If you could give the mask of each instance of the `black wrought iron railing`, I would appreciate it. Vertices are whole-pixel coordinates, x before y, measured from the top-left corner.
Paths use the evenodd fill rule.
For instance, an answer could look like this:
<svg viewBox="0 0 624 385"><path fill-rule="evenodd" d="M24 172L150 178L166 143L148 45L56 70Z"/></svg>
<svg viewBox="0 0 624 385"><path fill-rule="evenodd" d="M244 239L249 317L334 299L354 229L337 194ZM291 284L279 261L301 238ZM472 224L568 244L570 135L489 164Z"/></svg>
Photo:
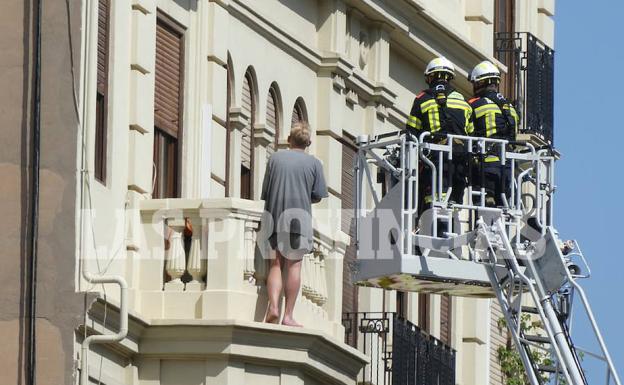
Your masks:
<svg viewBox="0 0 624 385"><path fill-rule="evenodd" d="M521 115L521 123L520 132L535 135L550 145L554 145L554 50L545 44L530 33L523 32L505 33L496 33L495 40L495 56L508 67L508 74L512 76L510 80L513 84L513 95L506 95L510 98L513 98L517 108Z"/></svg>
<svg viewBox="0 0 624 385"><path fill-rule="evenodd" d="M417 326L393 313L344 313L343 318L343 324L345 328L345 342L370 357L370 362L359 375L358 384L379 385L455 385L455 351L439 340L422 331Z"/></svg>

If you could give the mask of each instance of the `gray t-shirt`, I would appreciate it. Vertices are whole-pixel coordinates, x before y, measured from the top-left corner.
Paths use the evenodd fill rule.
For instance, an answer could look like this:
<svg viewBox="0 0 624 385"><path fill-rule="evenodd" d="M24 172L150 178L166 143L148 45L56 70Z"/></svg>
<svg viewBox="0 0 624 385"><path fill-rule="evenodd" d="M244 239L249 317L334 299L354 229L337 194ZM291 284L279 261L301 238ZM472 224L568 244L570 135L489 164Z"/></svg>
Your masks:
<svg viewBox="0 0 624 385"><path fill-rule="evenodd" d="M312 201L316 202L328 196L326 184L323 174L322 165L318 159L300 150L282 150L273 154L269 159L263 182L261 199L265 200L265 210L270 216L272 220L272 229L266 229L271 225L263 221L263 230L272 233L295 233L312 239L313 233L312 226L311 207Z"/></svg>

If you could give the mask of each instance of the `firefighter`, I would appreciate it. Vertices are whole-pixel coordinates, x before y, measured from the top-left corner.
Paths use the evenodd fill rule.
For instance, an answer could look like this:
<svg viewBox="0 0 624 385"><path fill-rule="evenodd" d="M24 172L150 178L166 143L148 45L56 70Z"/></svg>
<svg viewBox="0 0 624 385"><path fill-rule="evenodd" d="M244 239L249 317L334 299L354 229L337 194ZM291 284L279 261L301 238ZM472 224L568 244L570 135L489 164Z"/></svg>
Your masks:
<svg viewBox="0 0 624 385"><path fill-rule="evenodd" d="M456 91L449 83L455 74L454 65L447 59L443 57L438 57L429 62L424 73L426 82L429 87L421 92L415 97L406 126L408 132L417 136L426 131L436 134L443 134L468 135L472 133L472 125L470 120L472 111L462 94ZM444 165L442 197L449 188L449 182L452 183L452 193L449 202L463 203L463 195L466 184L467 165L466 157L458 153L453 155L453 163L446 161ZM420 196L424 198L419 206L421 212L428 208L433 200L431 189L431 170L427 167L423 167L421 174L421 189ZM446 138L437 136L426 140L438 143L446 143Z"/></svg>
<svg viewBox="0 0 624 385"><path fill-rule="evenodd" d="M468 101L473 112L474 136L507 140L511 141L515 140L520 118L514 107L499 91L499 86L501 78L499 69L492 63L488 61L483 61L474 68L470 75L470 80L473 85L474 97ZM511 171L508 164L503 166L498 155L500 150L500 146L490 146L484 158L476 164L476 170L473 171L474 181L473 185L477 188L484 184L486 192L486 206L504 207L504 202L502 196L506 193L510 183Z"/></svg>

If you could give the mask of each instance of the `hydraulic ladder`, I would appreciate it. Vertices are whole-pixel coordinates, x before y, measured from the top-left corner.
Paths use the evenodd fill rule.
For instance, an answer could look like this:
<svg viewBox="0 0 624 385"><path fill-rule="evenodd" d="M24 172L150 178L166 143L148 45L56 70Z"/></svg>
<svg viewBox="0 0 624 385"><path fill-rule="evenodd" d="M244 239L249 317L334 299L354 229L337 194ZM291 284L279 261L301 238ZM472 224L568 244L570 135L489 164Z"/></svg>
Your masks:
<svg viewBox="0 0 624 385"><path fill-rule="evenodd" d="M488 270L491 282L504 315L506 323L526 371L527 378L532 385L542 385L548 380L543 373L554 373L557 383L564 379L566 384L579 385L588 385L576 350L568 332L566 307L569 303L570 287L582 292L582 288L576 283L578 268L562 254L556 234L552 228L548 227L540 249L525 250L523 258L518 258L517 254L508 238L503 220L500 218L489 226L479 219L475 251L483 260L490 264ZM521 327L523 313L529 313L539 317L545 336L537 336L527 335ZM596 327L595 330L609 368L608 382L611 375L617 385L621 385L599 331ZM551 366L540 365L534 361L533 349L543 350L550 356ZM532 307L526 306L527 301L523 297L528 291ZM507 271L503 274L494 267L503 264ZM522 264L526 268L523 273Z"/></svg>

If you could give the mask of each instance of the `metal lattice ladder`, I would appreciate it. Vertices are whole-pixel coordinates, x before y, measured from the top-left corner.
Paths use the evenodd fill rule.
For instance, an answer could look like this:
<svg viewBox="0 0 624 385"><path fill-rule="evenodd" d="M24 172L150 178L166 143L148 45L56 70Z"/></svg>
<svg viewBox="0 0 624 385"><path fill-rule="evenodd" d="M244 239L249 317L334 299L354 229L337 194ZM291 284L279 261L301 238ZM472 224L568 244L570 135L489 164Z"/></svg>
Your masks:
<svg viewBox="0 0 624 385"><path fill-rule="evenodd" d="M554 229L548 227L541 249L529 249L523 252L514 249L507 236L506 226L500 217L491 225L487 225L482 219L478 221L477 236L475 252L483 261L489 264L488 269L492 286L504 315L506 323L527 374L527 378L532 385L540 385L548 382L543 373L554 373L557 384L563 380L572 385L589 385L581 366L578 353L571 339L566 321L566 316L558 305L567 303L565 298L570 291L562 289L569 285L582 292L576 281L575 268L563 255ZM608 366L607 385L612 377L617 385L621 385L599 330L596 325L589 304L585 304ZM525 312L539 317L545 336L527 334L521 327ZM544 350L550 357L551 365L542 365L534 361L534 349ZM525 294L528 293L532 306L526 306ZM524 253L523 258L518 258L518 253ZM583 293L582 298L587 301Z"/></svg>

